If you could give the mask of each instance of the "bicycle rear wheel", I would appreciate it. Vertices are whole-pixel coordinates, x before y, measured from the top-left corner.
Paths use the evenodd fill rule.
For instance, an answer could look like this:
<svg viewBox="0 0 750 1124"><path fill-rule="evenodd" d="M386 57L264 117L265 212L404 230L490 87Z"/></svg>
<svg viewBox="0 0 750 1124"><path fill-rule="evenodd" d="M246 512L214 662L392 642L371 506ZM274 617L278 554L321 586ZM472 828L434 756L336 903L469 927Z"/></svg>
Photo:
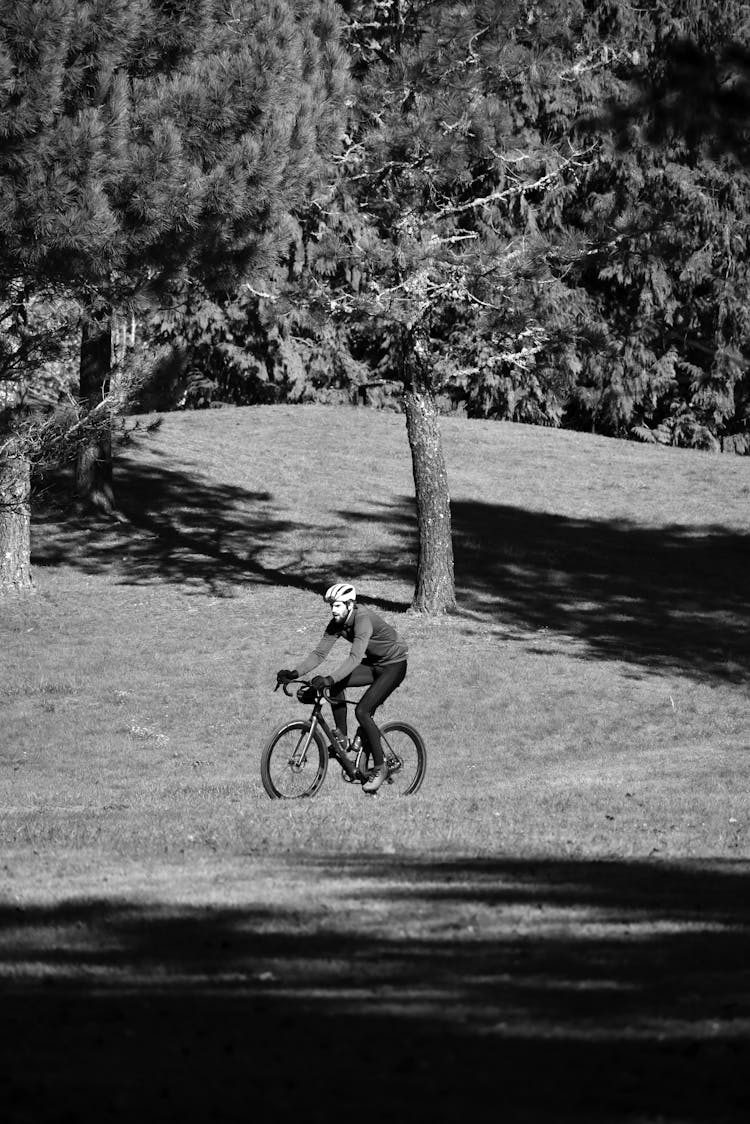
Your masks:
<svg viewBox="0 0 750 1124"><path fill-rule="evenodd" d="M380 729L383 748L390 771L388 783L400 795L414 794L420 787L425 776L427 761L426 750L423 740L415 728L404 722L385 723Z"/></svg>
<svg viewBox="0 0 750 1124"><path fill-rule="evenodd" d="M315 795L325 777L328 764L328 749L318 729L313 730L311 721L295 720L284 724L273 732L261 755L261 778L264 789L272 799L293 799Z"/></svg>

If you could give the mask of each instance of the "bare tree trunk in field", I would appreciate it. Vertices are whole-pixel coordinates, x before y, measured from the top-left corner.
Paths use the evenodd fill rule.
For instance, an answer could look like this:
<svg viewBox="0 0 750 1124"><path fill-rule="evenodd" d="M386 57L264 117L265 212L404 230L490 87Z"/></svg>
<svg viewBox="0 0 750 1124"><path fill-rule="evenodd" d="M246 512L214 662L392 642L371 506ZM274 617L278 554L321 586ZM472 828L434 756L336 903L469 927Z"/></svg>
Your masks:
<svg viewBox="0 0 750 1124"><path fill-rule="evenodd" d="M434 393L427 380L412 380L405 390L407 430L412 458L418 521L418 554L417 581L413 604L415 610L434 615L455 609L455 589L450 505L447 475L440 434L437 404Z"/></svg>
<svg viewBox="0 0 750 1124"><path fill-rule="evenodd" d="M28 457L20 452L12 452L0 457L0 595L15 591L29 590L32 586L30 559L30 463Z"/></svg>
<svg viewBox="0 0 750 1124"><path fill-rule="evenodd" d="M110 513L114 507L111 430L109 420L105 418L100 425L84 436L77 454L75 488L80 506ZM84 321L81 345L80 378L80 397L82 405L88 410L95 408L109 392L111 371L111 317L107 316L87 317Z"/></svg>

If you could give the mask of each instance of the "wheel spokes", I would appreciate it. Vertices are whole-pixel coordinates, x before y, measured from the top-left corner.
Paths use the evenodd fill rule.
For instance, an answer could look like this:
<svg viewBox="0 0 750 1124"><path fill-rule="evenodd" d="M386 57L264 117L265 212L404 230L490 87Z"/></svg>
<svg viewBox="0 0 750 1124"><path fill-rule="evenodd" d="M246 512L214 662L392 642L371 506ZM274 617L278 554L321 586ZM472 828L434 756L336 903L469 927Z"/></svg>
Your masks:
<svg viewBox="0 0 750 1124"><path fill-rule="evenodd" d="M319 747L311 731L292 729L281 734L272 751L268 764L269 777L274 788L282 798L295 798L311 794L316 790L322 778L322 772Z"/></svg>

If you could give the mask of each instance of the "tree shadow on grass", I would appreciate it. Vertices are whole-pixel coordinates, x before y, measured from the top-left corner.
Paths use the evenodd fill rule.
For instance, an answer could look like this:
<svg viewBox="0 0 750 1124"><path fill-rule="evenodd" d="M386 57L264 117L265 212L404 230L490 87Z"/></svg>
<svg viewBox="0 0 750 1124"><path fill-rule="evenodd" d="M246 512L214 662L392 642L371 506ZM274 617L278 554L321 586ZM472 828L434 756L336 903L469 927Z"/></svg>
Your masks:
<svg viewBox="0 0 750 1124"><path fill-rule="evenodd" d="M642 526L626 522L574 518L505 505L458 500L451 504L458 610L507 629L540 630L539 651L553 650L555 633L583 641L589 658L621 659L644 666L741 683L750 680L750 537L722 527ZM368 523L379 517L392 533L396 527L405 543L413 543L416 532L411 498L403 496L396 505L384 507L380 516L367 513Z"/></svg>
<svg viewBox="0 0 750 1124"><path fill-rule="evenodd" d="M624 522L574 518L498 504L457 501L452 504L456 580L460 611L506 629L540 630L541 651L558 635L577 638L591 658L620 659L645 666L740 683L750 680L750 537L721 527L646 527ZM65 563L93 573L112 567L125 583L177 582L201 592L220 593L238 585L273 585L320 592L333 572L341 572L366 590L368 581L413 582L417 535L413 497L403 495L394 502L343 513L357 543L356 527L367 525L368 552L339 557L320 526L279 516L273 495L215 483L161 466L149 469L128 460L119 472L119 493L124 522L72 520L37 524L33 563L39 567ZM364 596L364 602L395 612L406 610L408 603ZM371 530L379 524L384 528L381 540Z"/></svg>
<svg viewBox="0 0 750 1124"><path fill-rule="evenodd" d="M177 583L197 592L223 596L236 585L266 585L300 589L318 594L330 581L330 574L347 563L328 554L321 555L322 528L305 521L280 517L272 494L224 484L162 466L146 466L127 460L118 465L117 485L118 509L117 517L77 516L49 499L34 521L33 567L72 566L86 573L115 572L123 584ZM407 609L407 603L373 597L364 599L382 608L397 611ZM281 541L289 561L276 565L268 560L279 557Z"/></svg>
<svg viewBox="0 0 750 1124"><path fill-rule="evenodd" d="M644 527L625 522L594 521L523 510L505 505L458 502L453 511L457 576L465 607L489 612L507 624L551 630L584 640L592 654L735 681L746 681L750 676L750 537L721 527Z"/></svg>
<svg viewBox="0 0 750 1124"><path fill-rule="evenodd" d="M747 1065L750 1060L750 901L748 864L681 865L503 860L437 862L356 856L344 862L309 861L304 879L336 878L318 906L174 906L123 900L72 901L51 907L0 904L3 1112L7 1124L110 1120L199 1121L328 1121L350 1115L361 1121L453 1122L464 1117L520 1122L745 1121L750 1111Z"/></svg>

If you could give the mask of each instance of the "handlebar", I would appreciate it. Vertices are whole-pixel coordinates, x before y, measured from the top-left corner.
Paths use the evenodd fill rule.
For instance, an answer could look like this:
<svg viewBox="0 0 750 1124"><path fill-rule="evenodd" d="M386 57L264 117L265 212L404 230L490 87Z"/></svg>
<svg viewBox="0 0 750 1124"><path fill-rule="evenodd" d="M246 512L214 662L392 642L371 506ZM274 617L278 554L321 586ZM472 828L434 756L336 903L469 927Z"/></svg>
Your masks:
<svg viewBox="0 0 750 1124"><path fill-rule="evenodd" d="M312 682L301 678L297 678L283 683L277 682L274 690L274 694L281 686L286 696L292 697L292 693L288 688L293 684L298 684L312 689L316 691L316 696L330 701L330 695L327 688L319 689L312 687Z"/></svg>
<svg viewBox="0 0 750 1124"><path fill-rule="evenodd" d="M277 682L274 688L274 694L281 686L286 696L291 698L294 693L288 689L294 684L310 688L316 692L316 700L321 699L331 702L331 696L328 688L318 689L312 687L312 682L309 680L298 678L284 683ZM346 706L356 706L358 701L344 698L339 701Z"/></svg>

